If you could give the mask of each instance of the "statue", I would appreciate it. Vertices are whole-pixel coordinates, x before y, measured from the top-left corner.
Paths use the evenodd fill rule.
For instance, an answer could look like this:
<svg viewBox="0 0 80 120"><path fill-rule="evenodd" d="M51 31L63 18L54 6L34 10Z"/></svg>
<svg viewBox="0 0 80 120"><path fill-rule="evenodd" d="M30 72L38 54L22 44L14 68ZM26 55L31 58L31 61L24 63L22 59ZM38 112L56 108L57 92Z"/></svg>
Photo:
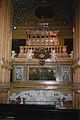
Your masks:
<svg viewBox="0 0 80 120"><path fill-rule="evenodd" d="M58 57L56 55L55 50L51 50L51 61L52 59L55 63L58 59Z"/></svg>
<svg viewBox="0 0 80 120"><path fill-rule="evenodd" d="M71 51L70 57L73 58L73 51Z"/></svg>
<svg viewBox="0 0 80 120"><path fill-rule="evenodd" d="M51 54L50 52L51 58L46 59L45 62L49 62L54 61L55 63L58 59L57 54L56 56L55 50L51 50Z"/></svg>
<svg viewBox="0 0 80 120"><path fill-rule="evenodd" d="M34 57L34 52L33 54L32 49L28 50L28 51L26 55L26 60L32 60L33 55Z"/></svg>
<svg viewBox="0 0 80 120"><path fill-rule="evenodd" d="M11 57L12 59L15 58L16 54L14 50L12 51L11 52Z"/></svg>

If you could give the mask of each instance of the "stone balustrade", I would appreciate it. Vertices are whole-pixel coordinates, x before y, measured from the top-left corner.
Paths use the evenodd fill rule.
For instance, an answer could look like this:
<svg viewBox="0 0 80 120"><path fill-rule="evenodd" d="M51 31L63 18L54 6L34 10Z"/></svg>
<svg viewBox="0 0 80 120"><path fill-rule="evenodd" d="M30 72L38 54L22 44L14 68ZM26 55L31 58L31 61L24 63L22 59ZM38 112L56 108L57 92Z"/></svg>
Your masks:
<svg viewBox="0 0 80 120"><path fill-rule="evenodd" d="M56 53L67 53L66 49L67 50L66 48L68 47L64 46L52 46L54 45L50 46L52 45L48 46L50 45L46 46L42 45L42 46L28 45L30 46L20 46L20 53L25 53L30 49L32 49L34 51L37 49L42 48L50 50L55 50Z"/></svg>

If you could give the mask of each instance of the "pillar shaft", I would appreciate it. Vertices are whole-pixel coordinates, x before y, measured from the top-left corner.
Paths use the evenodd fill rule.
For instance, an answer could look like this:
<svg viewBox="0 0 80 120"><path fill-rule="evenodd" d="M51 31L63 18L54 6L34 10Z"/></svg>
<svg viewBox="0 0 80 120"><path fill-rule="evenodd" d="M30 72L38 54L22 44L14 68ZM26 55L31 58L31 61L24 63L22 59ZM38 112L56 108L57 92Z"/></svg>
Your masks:
<svg viewBox="0 0 80 120"><path fill-rule="evenodd" d="M80 60L80 0L75 0L74 7L75 5L75 12L74 10L75 15L74 20L74 26L73 41L73 46L74 60L74 66L73 64L74 68L73 66L74 71L73 76L73 82L77 84L78 88L77 86L77 90L80 86L79 83L80 85L80 62L79 64ZM75 92L74 96L75 100L74 98L75 107L74 105L75 108L79 108L80 104L78 96L80 95L77 95L77 92Z"/></svg>
<svg viewBox="0 0 80 120"><path fill-rule="evenodd" d="M9 4L10 6L9 2L10 4L10 0L0 0L0 83L3 83L4 84L9 82L10 80L8 74L9 76L10 70L10 60L11 50L12 38L12 34L10 26L10 9Z"/></svg>

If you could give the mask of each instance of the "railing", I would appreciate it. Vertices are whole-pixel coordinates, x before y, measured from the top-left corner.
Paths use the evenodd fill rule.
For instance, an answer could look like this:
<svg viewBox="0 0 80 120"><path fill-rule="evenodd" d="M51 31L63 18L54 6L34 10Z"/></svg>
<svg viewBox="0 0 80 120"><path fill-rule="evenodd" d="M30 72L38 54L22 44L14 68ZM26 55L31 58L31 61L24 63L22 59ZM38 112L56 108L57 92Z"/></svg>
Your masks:
<svg viewBox="0 0 80 120"><path fill-rule="evenodd" d="M41 45L43 46L37 45L38 46L34 45L31 45L27 46L20 46L20 53L25 53L30 49L34 50L33 51L37 49L42 48L50 50L55 50L56 53L67 53L67 50L66 52L67 49L66 48L68 47L66 46L55 46L51 45L53 46L49 45L45 45L47 46Z"/></svg>

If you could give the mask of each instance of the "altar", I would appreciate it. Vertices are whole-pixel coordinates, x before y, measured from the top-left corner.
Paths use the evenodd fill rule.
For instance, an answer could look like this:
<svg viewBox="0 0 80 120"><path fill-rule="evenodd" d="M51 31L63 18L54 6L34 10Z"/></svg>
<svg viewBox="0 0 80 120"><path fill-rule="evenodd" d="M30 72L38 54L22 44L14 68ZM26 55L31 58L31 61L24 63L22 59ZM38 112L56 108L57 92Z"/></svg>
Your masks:
<svg viewBox="0 0 80 120"><path fill-rule="evenodd" d="M36 28L27 30L26 36L27 34L26 45L27 46L20 46L20 51L17 56L16 58L14 53L14 58L12 54L12 58L13 74L13 82L21 82L28 83L26 82L39 83L50 82L50 81L54 83L71 83L72 81L72 66L71 68L72 62L72 57L69 56L67 52L67 46L63 46L59 44L59 31L53 31L44 29L40 30L42 29L36 30L39 28Z"/></svg>
<svg viewBox="0 0 80 120"><path fill-rule="evenodd" d="M13 88L11 91L10 99L10 103L29 104L38 104L43 105L41 104L50 105L55 105L57 109L58 108L66 108L66 106L64 104L70 105L67 107L71 108L72 104L73 95L72 88L71 83L72 85L73 76L72 78L73 73L72 68L72 62L73 64L72 56L68 55L67 50L67 46L63 46L59 44L59 31L55 31L47 30L46 29L37 31L36 29L32 29L27 31L27 35L26 46L20 46L20 51L16 57L15 54L12 54L12 59L11 57L12 63L12 74L13 74L12 78Z"/></svg>

